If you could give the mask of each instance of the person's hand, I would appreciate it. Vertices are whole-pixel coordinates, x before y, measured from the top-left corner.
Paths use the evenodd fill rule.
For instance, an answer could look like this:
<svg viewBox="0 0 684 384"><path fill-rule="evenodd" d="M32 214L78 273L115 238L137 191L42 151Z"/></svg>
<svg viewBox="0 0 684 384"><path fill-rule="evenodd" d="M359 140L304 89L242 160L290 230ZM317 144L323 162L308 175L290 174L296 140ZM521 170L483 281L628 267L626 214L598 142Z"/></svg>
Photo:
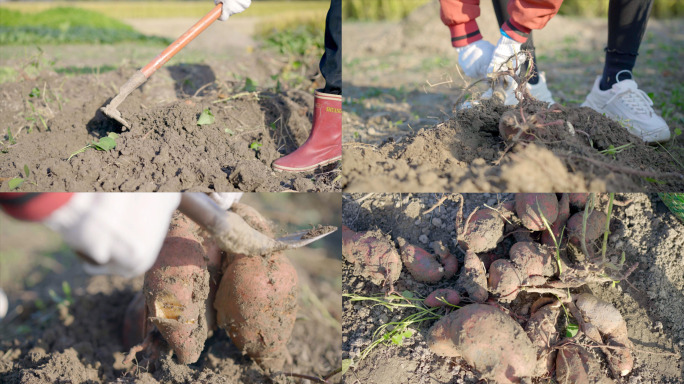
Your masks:
<svg viewBox="0 0 684 384"><path fill-rule="evenodd" d="M494 50L494 45L485 40L479 40L464 47L455 48L459 55L458 60L459 65L463 70L466 76L474 78L481 78L485 76L487 72L487 68L492 58L492 54Z"/></svg>
<svg viewBox="0 0 684 384"><path fill-rule="evenodd" d="M223 3L222 10L222 14L218 19L222 21L228 20L229 17L235 14L240 13L246 10L251 4L251 0L214 0L215 4Z"/></svg>
<svg viewBox="0 0 684 384"><path fill-rule="evenodd" d="M229 210L233 203L239 202L240 199L244 193L240 192L213 192L209 195L215 203L220 207L225 210Z"/></svg>
<svg viewBox="0 0 684 384"><path fill-rule="evenodd" d="M51 214L43 223L61 234L65 242L89 262L85 267L86 271L93 274L114 274L131 277L144 273L152 266L157 257L168 230L171 216L180 203L180 193L80 193L73 196L71 200Z"/></svg>
<svg viewBox="0 0 684 384"><path fill-rule="evenodd" d="M487 68L487 73L490 73L508 70L508 64L512 65L512 68L516 69L517 74L521 65L525 59L525 54L521 52L521 43L518 42L505 36L501 36L493 52L491 60Z"/></svg>

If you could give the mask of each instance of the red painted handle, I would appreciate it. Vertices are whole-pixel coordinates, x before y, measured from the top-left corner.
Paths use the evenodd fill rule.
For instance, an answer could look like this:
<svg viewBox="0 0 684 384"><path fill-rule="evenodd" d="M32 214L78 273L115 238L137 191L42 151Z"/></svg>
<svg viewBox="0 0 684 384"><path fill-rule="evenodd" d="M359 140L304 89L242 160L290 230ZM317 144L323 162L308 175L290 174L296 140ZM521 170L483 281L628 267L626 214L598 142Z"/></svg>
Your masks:
<svg viewBox="0 0 684 384"><path fill-rule="evenodd" d="M216 20L219 18L222 12L222 4L219 3L206 15L169 46L154 59L145 66L141 70L145 77L149 78L153 73L167 62Z"/></svg>

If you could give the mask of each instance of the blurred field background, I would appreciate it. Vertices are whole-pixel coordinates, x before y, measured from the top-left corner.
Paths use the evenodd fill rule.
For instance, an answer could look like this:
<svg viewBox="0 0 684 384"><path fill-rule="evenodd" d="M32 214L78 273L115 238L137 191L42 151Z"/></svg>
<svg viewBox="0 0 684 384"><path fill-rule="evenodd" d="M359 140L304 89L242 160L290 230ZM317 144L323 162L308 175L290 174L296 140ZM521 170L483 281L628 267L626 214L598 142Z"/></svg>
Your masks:
<svg viewBox="0 0 684 384"><path fill-rule="evenodd" d="M398 20L404 18L417 8L433 0L343 0L343 20L371 21L388 20ZM564 1L559 13L568 16L594 17L607 15L608 5L608 0L595 1L591 0L568 0ZM652 12L652 17L663 18L675 17L684 15L684 1L678 0L654 0Z"/></svg>

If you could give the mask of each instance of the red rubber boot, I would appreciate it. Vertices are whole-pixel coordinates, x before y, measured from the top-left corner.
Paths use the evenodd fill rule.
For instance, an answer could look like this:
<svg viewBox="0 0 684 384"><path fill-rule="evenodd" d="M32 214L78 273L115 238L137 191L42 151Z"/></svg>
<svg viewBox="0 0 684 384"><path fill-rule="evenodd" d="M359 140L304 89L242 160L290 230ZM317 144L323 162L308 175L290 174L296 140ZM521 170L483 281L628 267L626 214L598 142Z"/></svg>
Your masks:
<svg viewBox="0 0 684 384"><path fill-rule="evenodd" d="M342 99L341 95L328 94L316 91L315 98L313 124L310 135L305 143L292 153L274 161L273 168L278 171L303 172L312 170L319 166L327 165L341 159L342 155L341 130L342 120Z"/></svg>

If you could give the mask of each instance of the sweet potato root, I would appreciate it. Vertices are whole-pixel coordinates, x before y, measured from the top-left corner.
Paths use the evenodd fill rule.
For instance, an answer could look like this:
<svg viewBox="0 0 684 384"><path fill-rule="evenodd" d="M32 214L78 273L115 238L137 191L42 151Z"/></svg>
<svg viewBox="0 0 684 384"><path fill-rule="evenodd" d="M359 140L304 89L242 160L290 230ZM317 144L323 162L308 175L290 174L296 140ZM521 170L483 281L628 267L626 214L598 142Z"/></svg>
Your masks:
<svg viewBox="0 0 684 384"><path fill-rule="evenodd" d="M245 352L267 372L280 370L285 362L286 354L285 346L291 334L296 317L298 291L296 270L283 254L278 252L267 257L238 255L234 259L226 268L218 290L214 304L217 314L217 325L226 330L236 346Z"/></svg>
<svg viewBox="0 0 684 384"><path fill-rule="evenodd" d="M429 307L443 307L447 304L439 300L440 298L445 300L449 303L453 305L458 305L460 301L460 296L456 290L450 289L438 289L432 292L424 301L425 305Z"/></svg>
<svg viewBox="0 0 684 384"><path fill-rule="evenodd" d="M142 293L138 292L131 301L127 307L124 318L122 329L122 339L124 348L129 349L143 342L145 335L145 323L146 319L145 312L145 301Z"/></svg>
<svg viewBox="0 0 684 384"><path fill-rule="evenodd" d="M540 244L533 242L521 242L513 244L509 252L511 262L515 265L516 269L521 275L523 285L541 285L545 283L548 277L554 275L554 262L550 250Z"/></svg>
<svg viewBox="0 0 684 384"><path fill-rule="evenodd" d="M448 279L454 276L458 270L458 260L455 255L451 254L447 248L443 245L441 241L437 241L433 243L433 250L438 257L439 258L439 262L443 265L445 273L443 278Z"/></svg>
<svg viewBox="0 0 684 384"><path fill-rule="evenodd" d="M572 207L579 209L583 209L587 202L588 201L589 193L569 193L569 202Z"/></svg>
<svg viewBox="0 0 684 384"><path fill-rule="evenodd" d="M556 219L551 226L553 237L551 236L551 232L544 230L541 239L541 243L550 247L555 247L554 237L558 245L563 245L563 240L561 237L561 232L565 226L570 216L570 208L569 195L571 194L564 193L558 203L558 214ZM567 231L565 229L563 238L567 235Z"/></svg>
<svg viewBox="0 0 684 384"><path fill-rule="evenodd" d="M416 281L434 283L444 278L447 273L444 266L437 260L437 256L428 252L421 248L410 244L404 239L400 237L397 241L400 248L401 258L404 265Z"/></svg>
<svg viewBox="0 0 684 384"><path fill-rule="evenodd" d="M556 359L556 350L551 348L559 340L559 335L556 329L556 325L560 310L560 301L551 299L549 304L545 305L534 311L525 327L525 331L535 347L537 347L538 354L537 355L536 376L541 376L553 371L554 364ZM548 298L541 298L537 301L544 301Z"/></svg>
<svg viewBox="0 0 684 384"><path fill-rule="evenodd" d="M172 219L171 226L156 262L146 274L143 289L149 319L160 332L176 355L179 362L184 364L196 362L202 350L208 334L208 326L206 313L210 287L210 278L207 266L207 249L203 246L201 237L198 236L199 227L181 214L177 212Z"/></svg>
<svg viewBox="0 0 684 384"><path fill-rule="evenodd" d="M598 239L604 233L607 217L602 211L594 210L588 215L586 226L586 233L585 238L587 243L590 243ZM573 215L568 221L568 233L570 242L577 246L581 246L581 245L584 210Z"/></svg>
<svg viewBox="0 0 684 384"><path fill-rule="evenodd" d="M576 305L581 313L585 323L594 328L603 336L603 340L592 329L583 330L588 336L597 342L606 344L616 348L603 348L604 352L608 357L609 366L616 376L624 376L630 373L633 367L634 361L631 352L632 344L628 337L626 322L618 310L611 304L601 300L590 294L581 294L576 299Z"/></svg>
<svg viewBox="0 0 684 384"><path fill-rule="evenodd" d="M556 358L556 379L558 383L589 383L590 368L589 364L591 357L585 349L576 345L567 345L560 349Z"/></svg>
<svg viewBox="0 0 684 384"><path fill-rule="evenodd" d="M549 225L557 219L558 213L558 201L555 194L545 193L522 193L515 196L515 206L516 212L525 227L534 231L540 231L546 229L542 219L542 215L548 221Z"/></svg>
<svg viewBox="0 0 684 384"><path fill-rule="evenodd" d="M522 279L511 262L505 259L499 259L492 263L489 270L489 277L488 281L489 289L492 293L498 296L499 301L506 302L511 302L516 298L519 292L519 288L522 284Z"/></svg>
<svg viewBox="0 0 684 384"><path fill-rule="evenodd" d="M469 219L466 224L464 233L459 236L459 244L466 250L472 250L473 252L480 253L495 249L497 245L503 238L504 222L498 212L488 208L476 211Z"/></svg>
<svg viewBox="0 0 684 384"><path fill-rule="evenodd" d="M469 296L473 301L482 303L488 299L487 282L486 271L482 262L473 251L469 250L466 254L463 267L457 283L466 290Z"/></svg>
<svg viewBox="0 0 684 384"><path fill-rule="evenodd" d="M428 346L437 355L449 357L461 357L478 371L483 379L498 383L519 383L522 378L529 378L533 376L537 360L537 351L519 324L500 310L492 306L480 304L470 304L443 317L433 325L428 334Z"/></svg>
<svg viewBox="0 0 684 384"><path fill-rule="evenodd" d="M374 284L379 285L386 281L393 283L399 278L402 267L401 259L395 248L393 243L383 234L378 230L363 232L355 232L343 225L342 234L342 252L345 259L354 265L355 273L370 279Z"/></svg>

